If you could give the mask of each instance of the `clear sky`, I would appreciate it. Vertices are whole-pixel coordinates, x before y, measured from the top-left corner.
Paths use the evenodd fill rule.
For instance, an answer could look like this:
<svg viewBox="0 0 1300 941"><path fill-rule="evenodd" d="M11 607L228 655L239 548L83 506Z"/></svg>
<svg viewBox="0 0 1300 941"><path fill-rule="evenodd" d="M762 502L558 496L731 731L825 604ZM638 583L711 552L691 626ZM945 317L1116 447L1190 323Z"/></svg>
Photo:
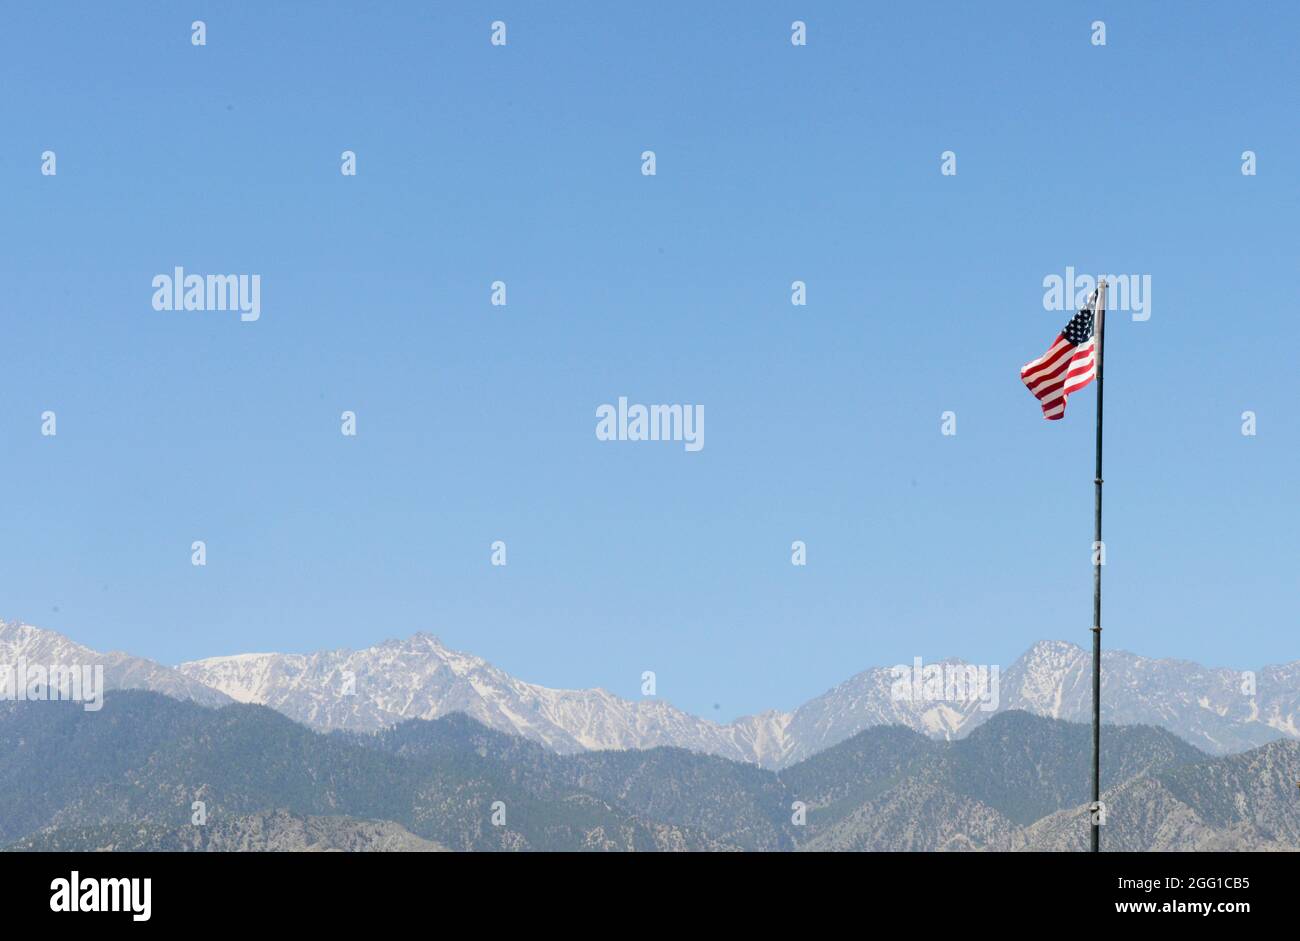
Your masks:
<svg viewBox="0 0 1300 941"><path fill-rule="evenodd" d="M1071 316L1043 309L1043 278L1066 269L1152 276L1150 320L1112 314L1107 329L1105 644L1243 669L1296 658L1300 443L1296 386L1300 137L1295 4L1040 3L271 4L196 2L10 5L0 32L0 614L166 662L234 652L355 647L425 629L529 681L638 695L642 670L656 670L660 696L714 719L796 705L868 666L951 656L1004 667L1039 638L1090 643L1094 388L1072 397L1065 421L1048 423L1017 377ZM704 405L706 447L596 440L595 408L616 400ZM179 265L194 273L259 273L262 315L153 310L151 279ZM507 542L508 566L490 566L490 543ZM807 282L808 306L791 306L791 281ZM488 43L493 19L507 22L507 46ZM193 540L208 543L207 567L190 565ZM795 539L808 543L807 567L789 564ZM206 20L207 46L190 45L193 19ZM339 433L343 410L357 412L357 437ZM496 279L507 282L508 306L488 303ZM357 176L340 174L341 151L357 153ZM807 46L791 46L794 19L807 21ZM940 414L957 413L957 435L940 435ZM641 175L642 151L656 151L657 175ZM1258 175L1242 175L1242 151L1256 151ZM957 176L939 173L943 151L956 152ZM57 436L40 435L45 410L57 413ZM41 175L43 151L56 152L57 176ZM1091 45L1094 19L1106 21L1106 46ZM1257 435L1241 434L1244 410L1257 413Z"/></svg>

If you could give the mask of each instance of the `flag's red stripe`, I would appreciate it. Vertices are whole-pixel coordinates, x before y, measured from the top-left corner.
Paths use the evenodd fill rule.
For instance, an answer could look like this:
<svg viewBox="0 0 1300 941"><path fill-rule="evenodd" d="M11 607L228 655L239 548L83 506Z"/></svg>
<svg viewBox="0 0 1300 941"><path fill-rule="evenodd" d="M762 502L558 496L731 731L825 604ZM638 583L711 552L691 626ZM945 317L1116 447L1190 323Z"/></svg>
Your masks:
<svg viewBox="0 0 1300 941"><path fill-rule="evenodd" d="M1072 355L1073 346L1067 343L1062 343L1061 347L1054 352L1049 351L1049 354L1029 364L1022 368L1021 377L1027 384L1039 375L1052 370L1064 359ZM1058 338L1058 342L1062 342L1062 338Z"/></svg>
<svg viewBox="0 0 1300 941"><path fill-rule="evenodd" d="M1065 341L1063 334L1058 334L1057 337L1044 355L1022 367L1022 374L1040 366L1056 355L1060 351L1069 347L1068 341Z"/></svg>

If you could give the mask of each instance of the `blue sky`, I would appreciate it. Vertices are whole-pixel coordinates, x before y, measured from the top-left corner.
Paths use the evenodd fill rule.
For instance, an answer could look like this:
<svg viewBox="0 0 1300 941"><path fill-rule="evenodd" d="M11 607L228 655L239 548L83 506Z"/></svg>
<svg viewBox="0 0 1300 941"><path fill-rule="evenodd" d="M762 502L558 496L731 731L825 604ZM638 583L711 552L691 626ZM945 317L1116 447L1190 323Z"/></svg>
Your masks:
<svg viewBox="0 0 1300 941"><path fill-rule="evenodd" d="M660 696L714 719L795 705L868 666L950 656L1004 666L1038 638L1090 642L1093 388L1073 396L1064 422L1047 423L1017 377L1070 317L1043 309L1043 277L1066 269L1151 275L1151 319L1112 314L1107 331L1105 644L1244 669L1295 658L1299 435L1291 351L1297 345L1298 84L1293 42L1300 16L1291 4L617 4L192 4L15 6L0 33L0 375L0 613L166 662L239 651L355 647L425 629L530 681L638 695L642 670L656 670ZM705 405L705 448L595 440L595 407L618 399ZM194 273L260 273L262 317L153 310L151 279L179 265ZM509 306L490 306L489 284L507 281ZM488 44L491 20L507 22L507 47ZM808 22L808 46L789 44L792 20ZM357 437L339 434L341 411L358 413ZM191 20L206 20L208 45L190 45ZM495 539L507 541L509 565L488 564ZM194 539L208 542L208 566L190 565ZM789 564L794 539L807 541L808 566ZM794 279L808 283L807 307L789 304ZM344 149L357 152L357 177L339 174ZM57 152L57 177L40 175L42 151ZM57 412L58 436L40 436L43 411ZM1107 46L1090 45L1092 20L1106 21ZM957 176L939 174L942 151L957 153ZM1258 176L1240 174L1245 149L1258 153ZM943 411L957 412L957 436L939 434ZM640 174L645 149L657 152L657 176ZM1240 434L1246 409L1258 413L1257 436Z"/></svg>

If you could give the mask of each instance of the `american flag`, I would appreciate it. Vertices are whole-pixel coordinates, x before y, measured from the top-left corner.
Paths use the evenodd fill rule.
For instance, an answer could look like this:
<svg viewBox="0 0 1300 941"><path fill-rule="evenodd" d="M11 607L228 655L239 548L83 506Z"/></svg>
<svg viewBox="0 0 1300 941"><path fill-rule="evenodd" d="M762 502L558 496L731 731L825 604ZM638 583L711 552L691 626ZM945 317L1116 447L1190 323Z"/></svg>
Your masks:
<svg viewBox="0 0 1300 941"><path fill-rule="evenodd" d="M1096 376L1094 324L1094 311L1096 296L1095 291L1088 306L1076 314L1062 330L1045 354L1022 367L1021 379L1033 395L1040 401L1045 419L1058 420L1064 416L1068 395L1083 388Z"/></svg>

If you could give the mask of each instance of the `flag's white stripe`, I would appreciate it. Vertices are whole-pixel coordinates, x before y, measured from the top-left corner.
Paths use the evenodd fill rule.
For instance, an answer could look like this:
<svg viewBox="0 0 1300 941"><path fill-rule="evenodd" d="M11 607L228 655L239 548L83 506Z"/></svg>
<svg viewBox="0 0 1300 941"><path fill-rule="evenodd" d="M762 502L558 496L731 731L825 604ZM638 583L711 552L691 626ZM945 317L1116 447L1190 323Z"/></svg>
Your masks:
<svg viewBox="0 0 1300 941"><path fill-rule="evenodd" d="M1041 377L1055 372L1060 366L1064 358L1074 359L1081 355L1090 354L1093 348L1093 341L1089 340L1085 343L1067 350L1063 350L1058 356L1054 357L1052 362L1037 372L1029 375L1025 375L1025 370L1022 370L1022 379L1028 386L1036 382ZM1068 348L1068 341L1065 342Z"/></svg>
<svg viewBox="0 0 1300 941"><path fill-rule="evenodd" d="M1022 377L1023 382L1032 389L1046 380L1048 381L1060 375L1063 369L1067 369L1071 358L1068 354L1064 354L1050 366L1030 376Z"/></svg>
<svg viewBox="0 0 1300 941"><path fill-rule="evenodd" d="M1066 377L1067 381L1074 381L1074 378L1086 374L1091 375L1095 370L1095 360L1088 356L1086 359L1073 361L1071 365Z"/></svg>
<svg viewBox="0 0 1300 941"><path fill-rule="evenodd" d="M1063 385L1066 377L1066 370L1062 369L1058 374L1052 376L1030 389L1031 393L1036 397L1041 399L1047 394L1053 390L1052 387Z"/></svg>
<svg viewBox="0 0 1300 941"><path fill-rule="evenodd" d="M1036 395L1041 391L1056 382L1068 381L1070 374L1081 367L1088 369L1093 369L1092 351L1090 350L1084 354L1076 354L1066 363L1062 363L1056 371L1030 387L1030 391Z"/></svg>
<svg viewBox="0 0 1300 941"><path fill-rule="evenodd" d="M1083 388L1087 385L1096 377L1090 373L1079 377L1065 386L1063 390L1066 394L1071 394Z"/></svg>
<svg viewBox="0 0 1300 941"><path fill-rule="evenodd" d="M1052 358L1057 351L1061 350L1063 344L1069 344L1062 336L1044 355L1022 367L1022 373L1026 370L1036 367Z"/></svg>
<svg viewBox="0 0 1300 941"><path fill-rule="evenodd" d="M1084 354L1082 358L1076 357L1064 362L1052 373L1030 387L1031 393L1040 398L1042 393L1053 385L1069 381L1071 373L1081 366L1091 368L1090 354Z"/></svg>
<svg viewBox="0 0 1300 941"><path fill-rule="evenodd" d="M1072 347L1067 340L1062 339L1054 348L1055 352L1023 367L1022 376L1032 375L1034 370L1042 371L1051 369L1062 357L1071 355Z"/></svg>
<svg viewBox="0 0 1300 941"><path fill-rule="evenodd" d="M1036 395L1042 390L1048 388L1053 384L1062 381L1074 367L1074 360L1064 360L1050 373L1043 376L1042 379L1030 386L1032 392Z"/></svg>

